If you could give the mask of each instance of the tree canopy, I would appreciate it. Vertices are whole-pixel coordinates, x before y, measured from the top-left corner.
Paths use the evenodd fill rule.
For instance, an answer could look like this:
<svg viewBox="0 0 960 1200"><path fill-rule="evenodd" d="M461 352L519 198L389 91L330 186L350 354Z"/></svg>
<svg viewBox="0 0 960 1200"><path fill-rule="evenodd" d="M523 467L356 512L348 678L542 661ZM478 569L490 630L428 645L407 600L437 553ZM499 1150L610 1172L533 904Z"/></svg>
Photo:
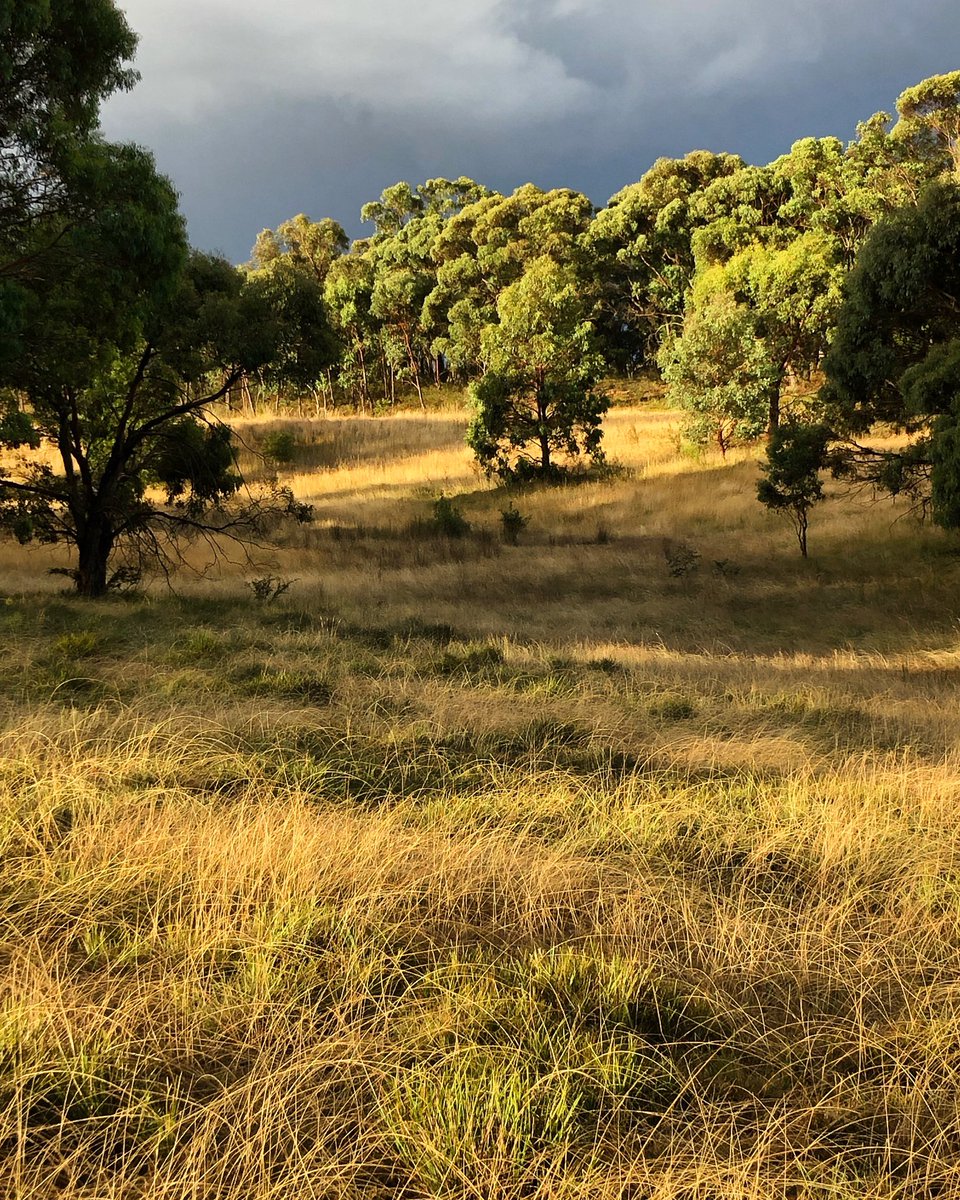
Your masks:
<svg viewBox="0 0 960 1200"><path fill-rule="evenodd" d="M827 380L824 395L827 416L838 438L847 444L841 462L847 473L866 479L892 492L912 494L923 500L929 493L936 519L947 526L960 526L960 459L957 454L960 394L960 184L946 180L929 188L917 207L904 209L881 222L868 238L847 281L835 337L824 363ZM914 439L902 450L882 452L859 444L858 439L879 421L911 435Z"/></svg>
<svg viewBox="0 0 960 1200"><path fill-rule="evenodd" d="M473 389L475 413L467 439L483 469L504 479L549 478L560 470L562 463L586 454L600 462L601 419L607 407L607 398L595 390L604 363L597 352L588 311L573 271L544 256L531 264L520 279L502 292L497 305L498 322L486 328L481 344L486 370Z"/></svg>
<svg viewBox="0 0 960 1200"><path fill-rule="evenodd" d="M100 102L114 91L130 87L137 77L128 65L137 42L121 11L109 0L5 0L0 5L0 278L27 275L53 246L67 224L89 214L107 200L113 188L112 157L96 136Z"/></svg>

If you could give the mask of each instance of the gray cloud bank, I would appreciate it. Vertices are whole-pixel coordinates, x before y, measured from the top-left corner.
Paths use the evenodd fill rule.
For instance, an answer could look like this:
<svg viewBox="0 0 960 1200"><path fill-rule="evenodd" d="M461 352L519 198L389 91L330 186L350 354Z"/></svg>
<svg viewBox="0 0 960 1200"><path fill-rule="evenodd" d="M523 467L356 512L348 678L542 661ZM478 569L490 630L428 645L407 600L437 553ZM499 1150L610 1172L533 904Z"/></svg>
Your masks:
<svg viewBox="0 0 960 1200"><path fill-rule="evenodd" d="M960 11L955 0L921 0L909 7L886 0L462 0L419 0L416 5L387 0L128 0L121 4L141 40L137 63L143 79L133 92L109 100L102 121L107 136L147 144L180 191L194 244L244 259L258 230L299 212L334 217L359 234L359 206L396 180L467 174L503 191L526 181L582 189L598 203L642 174L657 156L701 147L739 152L752 161L767 161L806 134L852 136L856 121L893 105L899 90L929 75L960 68Z"/></svg>

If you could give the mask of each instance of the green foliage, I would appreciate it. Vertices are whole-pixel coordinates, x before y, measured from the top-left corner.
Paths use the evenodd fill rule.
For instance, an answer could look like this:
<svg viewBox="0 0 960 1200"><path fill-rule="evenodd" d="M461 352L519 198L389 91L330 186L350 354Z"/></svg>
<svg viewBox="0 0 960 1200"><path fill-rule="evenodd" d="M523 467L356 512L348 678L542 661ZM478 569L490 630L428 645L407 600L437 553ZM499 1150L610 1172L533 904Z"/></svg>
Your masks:
<svg viewBox="0 0 960 1200"><path fill-rule="evenodd" d="M299 214L293 218L282 223L276 230L264 229L257 237L252 254L252 268L259 270L269 270L282 261L296 269L313 275L318 284L323 285L332 265L349 248L349 239L341 226L328 217L314 223L304 214Z"/></svg>
<svg viewBox="0 0 960 1200"><path fill-rule="evenodd" d="M324 307L324 284L316 276L315 272L284 257L249 275L244 286L248 306L257 323L246 331L253 354L260 362L252 368L263 385L279 394L290 392L298 396L313 388L326 370L337 358L339 348Z"/></svg>
<svg viewBox="0 0 960 1200"><path fill-rule="evenodd" d="M931 77L904 91L896 102L899 119L893 135L907 144L913 158L930 159L937 164L950 165L956 178L960 178L960 70Z"/></svg>
<svg viewBox="0 0 960 1200"><path fill-rule="evenodd" d="M796 532L802 557L807 557L807 537L809 510L824 498L821 474L825 464L830 432L825 426L789 423L780 427L771 438L767 450L767 461L761 468L765 476L757 485L758 500L771 510L788 516Z"/></svg>
<svg viewBox="0 0 960 1200"><path fill-rule="evenodd" d="M838 469L850 476L865 480L894 494L906 493L922 504L932 503L935 519L949 527L958 527L960 509L956 502L960 466L955 451L958 398L960 394L960 342L956 314L960 299L960 185L948 181L929 187L918 206L886 217L870 234L848 279L834 341L823 365L828 380L822 392L827 416L842 443L837 453ZM864 447L854 440L880 420L914 436L907 448L888 452Z"/></svg>
<svg viewBox="0 0 960 1200"><path fill-rule="evenodd" d="M546 256L559 266L575 267L581 257L580 240L588 229L593 207L585 196L565 188L545 192L531 184L525 184L509 196L486 193L451 217L438 232L431 253L436 264L436 284L424 302L423 314L432 334L434 351L444 355L457 376L467 379L481 373L484 367L482 340L485 330L498 322L497 301L504 291L518 280L535 259Z"/></svg>
<svg viewBox="0 0 960 1200"><path fill-rule="evenodd" d="M169 570L179 559L179 539L209 532L241 538L255 536L269 514L307 515L286 492L260 496L226 514L223 507L240 489L228 429L206 416L209 403L223 396L244 373L258 369L289 374L291 352L299 340L313 340L323 309L313 280L314 302L297 310L279 309L262 280L248 279L223 260L197 253L187 258L182 222L170 183L157 175L150 156L134 148L110 148L118 189L113 205L63 235L58 269L31 281L26 309L29 319L19 333L20 352L0 362L0 433L6 446L46 446L55 459L28 455L7 464L0 477L0 519L21 540L71 544L76 550L75 583L82 595L101 596L110 585L110 561L119 553L121 577L135 577L150 562ZM147 490L159 483L166 500L159 504Z"/></svg>
<svg viewBox="0 0 960 1200"><path fill-rule="evenodd" d="M500 512L501 533L504 541L509 545L517 546L520 535L529 523L530 518L521 513L511 501L507 508Z"/></svg>
<svg viewBox="0 0 960 1200"><path fill-rule="evenodd" d="M432 508L432 524L434 531L443 536L453 538L462 538L470 532L471 526L458 505L450 498L442 494L434 502Z"/></svg>
<svg viewBox="0 0 960 1200"><path fill-rule="evenodd" d="M601 298L599 325L609 361L621 369L635 368L654 360L665 334L682 321L685 299L694 271L693 234L704 221L698 214L698 197L714 180L729 176L743 167L743 160L734 155L695 151L680 159L660 158L638 182L620 190L596 216L583 240Z"/></svg>
<svg viewBox="0 0 960 1200"><path fill-rule="evenodd" d="M746 306L738 305L732 296L724 292L711 297L688 315L682 337L664 342L658 359L672 401L688 413L684 433L696 445L716 444L724 456L732 445L753 441L764 431L768 421L771 390L779 386L778 372L757 332L756 319Z"/></svg>
<svg viewBox="0 0 960 1200"><path fill-rule="evenodd" d="M555 459L558 454L569 462L584 454L601 463L601 419L609 404L606 397L594 391L602 372L602 360L596 349L589 312L573 272L543 256L533 262L520 279L501 294L497 304L499 323L488 327L481 338L487 373L473 385L474 414L466 440L485 472L507 480L556 477L565 467Z"/></svg>
<svg viewBox="0 0 960 1200"><path fill-rule="evenodd" d="M929 187L918 206L893 214L877 225L866 242L847 281L835 338L823 366L828 379L825 395L833 420L846 432L861 433L878 420L903 428L914 428L932 414L943 409L943 396L932 391L924 373L912 375L914 388L909 408L902 388L906 372L923 364L929 354L956 338L956 309L960 292L960 186L946 183Z"/></svg>
<svg viewBox="0 0 960 1200"><path fill-rule="evenodd" d="M127 66L137 42L119 8L110 0L17 0L0 5L0 270L5 277L30 275L55 252L57 236L66 223L85 219L111 194L92 166L103 146L96 139L100 102L114 91L130 87L136 76Z"/></svg>
<svg viewBox="0 0 960 1200"><path fill-rule="evenodd" d="M295 461L297 450L297 440L295 436L290 430L282 429L277 429L266 434L261 441L260 449L264 458L279 465L289 465Z"/></svg>
<svg viewBox="0 0 960 1200"><path fill-rule="evenodd" d="M234 470L235 458L229 427L218 424L207 425L191 415L166 422L158 427L151 474L156 481L164 486L168 504L179 504L198 514L209 504L216 503L234 494L241 487L242 479Z"/></svg>

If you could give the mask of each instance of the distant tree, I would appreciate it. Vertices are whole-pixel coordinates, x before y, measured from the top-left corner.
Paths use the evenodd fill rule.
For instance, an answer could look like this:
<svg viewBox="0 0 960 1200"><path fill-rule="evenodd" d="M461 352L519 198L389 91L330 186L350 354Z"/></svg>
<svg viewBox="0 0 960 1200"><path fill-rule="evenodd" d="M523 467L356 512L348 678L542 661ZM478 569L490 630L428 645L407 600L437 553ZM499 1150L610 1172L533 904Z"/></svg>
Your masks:
<svg viewBox="0 0 960 1200"><path fill-rule="evenodd" d="M834 238L821 233L812 232L801 235L782 249L753 247L734 257L722 270L724 283L738 301L750 309L770 360L775 366L776 376L769 393L768 429L774 432L780 421L781 396L787 379L807 377L819 365L827 348L839 309L842 283L845 273L838 244Z"/></svg>
<svg viewBox="0 0 960 1200"><path fill-rule="evenodd" d="M439 221L439 217L420 215L405 221L392 235L374 239L369 251L373 274L370 311L380 324L384 348L392 370L411 383L423 407L423 371L429 351L422 318L425 299L435 285L436 277L431 251Z"/></svg>
<svg viewBox="0 0 960 1200"><path fill-rule="evenodd" d="M904 91L898 99L896 104L899 120L892 135L908 145L913 159L928 160L949 170L960 180L960 70L931 77Z"/></svg>
<svg viewBox="0 0 960 1200"><path fill-rule="evenodd" d="M497 302L502 293L519 279L534 260L547 257L559 265L575 267L583 256L579 241L591 221L593 207L588 197L569 189L544 190L526 183L507 196L489 192L451 217L438 232L432 251L436 267L436 285L424 301L424 321L431 334L433 351L442 355L459 378L468 379L484 371L482 341L486 329L499 321ZM580 272L581 288L588 286L585 272Z"/></svg>
<svg viewBox="0 0 960 1200"><path fill-rule="evenodd" d="M256 280L261 294L269 299L279 328L291 331L286 344L281 344L272 363L256 372L260 391L274 396L278 402L291 390L299 404L305 393L316 392L327 369L339 358L341 350L330 322L321 318L326 280L331 270L349 248L349 239L340 224L328 218L314 222L302 213L278 226L276 230L265 229L258 235L246 271ZM309 341L303 337L304 321L315 323L315 338Z"/></svg>
<svg viewBox="0 0 960 1200"><path fill-rule="evenodd" d="M738 304L728 292L708 296L705 301L690 311L681 337L664 342L658 358L664 381L668 384L671 397L687 414L685 433L695 445L715 444L724 456L731 446L756 440L768 425L771 388L778 386L778 370L758 332L755 318L746 306Z"/></svg>
<svg viewBox="0 0 960 1200"><path fill-rule="evenodd" d="M265 387L279 396L290 393L298 398L315 389L327 369L336 362L341 349L325 309L323 285L316 272L283 258L249 277L247 290L263 313L269 335L268 353L255 371Z"/></svg>
<svg viewBox="0 0 960 1200"><path fill-rule="evenodd" d="M328 217L315 222L304 214L300 214L278 226L276 230L264 229L257 237L252 254L251 267L258 270L268 270L279 263L310 272L322 288L332 264L349 248L349 240L341 225Z"/></svg>
<svg viewBox="0 0 960 1200"><path fill-rule="evenodd" d="M732 172L720 175L694 197L691 204L694 224L692 251L699 271L708 266L722 264L751 247L781 246L792 236L782 228L781 209L791 198L791 182L771 166L745 165Z"/></svg>
<svg viewBox="0 0 960 1200"><path fill-rule="evenodd" d="M764 476L757 485L758 500L771 510L787 516L792 522L803 558L808 556L807 540L810 508L824 499L821 472L825 465L830 432L824 425L805 425L791 422L778 428L769 441L767 448L767 461L761 466Z"/></svg>
<svg viewBox="0 0 960 1200"><path fill-rule="evenodd" d="M781 421L781 398L788 378L808 375L820 363L838 312L843 271L836 242L824 234L806 233L779 250L754 243L724 263L702 269L695 278L681 336L665 343L658 360L673 401L691 414L687 432L699 444L715 441L723 453L732 442L752 440L765 428L772 436Z"/></svg>
<svg viewBox="0 0 960 1200"><path fill-rule="evenodd" d="M379 334L380 322L371 310L374 281L373 263L365 241L354 244L348 252L335 260L328 271L324 287L324 298L328 316L340 340L339 377L341 385L347 393L355 398L358 408L372 407L373 375L380 350Z"/></svg>
<svg viewBox="0 0 960 1200"><path fill-rule="evenodd" d="M361 210L361 220L375 225L375 240L393 237L411 220L423 214L426 205L415 187L404 180L384 189L379 200L366 203Z"/></svg>
<svg viewBox="0 0 960 1200"><path fill-rule="evenodd" d="M472 387L475 411L466 439L486 473L506 480L556 477L570 461L584 454L602 462L602 418L609 401L595 389L604 365L597 351L589 313L574 272L545 257L534 260L518 281L505 289L497 301L498 324L488 326L481 339L486 371Z"/></svg>
<svg viewBox="0 0 960 1200"><path fill-rule="evenodd" d="M704 442L714 430L723 449L724 430L741 440L759 425L762 402L768 431L772 434L780 423L783 387L789 378L806 376L821 363L838 310L843 269L837 242L823 233L805 233L779 249L754 243L724 262L698 271L689 299L682 337L665 347L660 363L676 403L708 418L699 428Z"/></svg>
<svg viewBox="0 0 960 1200"><path fill-rule="evenodd" d="M696 150L679 159L660 158L639 181L622 189L599 211L582 240L589 257L601 303L598 324L608 358L622 370L652 362L667 332L675 333L682 320L685 298L695 270L692 237L702 221L698 215L697 198L716 179L728 177L744 166L739 156Z"/></svg>

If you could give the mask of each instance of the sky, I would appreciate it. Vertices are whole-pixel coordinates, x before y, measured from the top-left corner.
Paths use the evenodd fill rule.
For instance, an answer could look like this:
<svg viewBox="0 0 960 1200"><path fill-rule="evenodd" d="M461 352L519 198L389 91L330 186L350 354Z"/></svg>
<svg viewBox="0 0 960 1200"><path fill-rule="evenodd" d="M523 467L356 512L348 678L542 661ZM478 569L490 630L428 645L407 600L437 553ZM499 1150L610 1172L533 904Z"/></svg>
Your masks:
<svg viewBox="0 0 960 1200"><path fill-rule="evenodd" d="M147 145L179 191L193 244L244 262L259 230L305 211L311 218L334 217L355 237L370 232L359 222L359 208L395 181L466 175L503 192L530 180L543 188L563 186L582 190L599 206L663 155L678 156L697 148L738 153L751 162L768 162L804 135L853 137L857 122L880 110L892 111L901 90L931 75L960 69L960 8L954 0L612 0L117 0L140 39L136 62L142 78L134 90L108 99L102 121L106 136Z"/></svg>

